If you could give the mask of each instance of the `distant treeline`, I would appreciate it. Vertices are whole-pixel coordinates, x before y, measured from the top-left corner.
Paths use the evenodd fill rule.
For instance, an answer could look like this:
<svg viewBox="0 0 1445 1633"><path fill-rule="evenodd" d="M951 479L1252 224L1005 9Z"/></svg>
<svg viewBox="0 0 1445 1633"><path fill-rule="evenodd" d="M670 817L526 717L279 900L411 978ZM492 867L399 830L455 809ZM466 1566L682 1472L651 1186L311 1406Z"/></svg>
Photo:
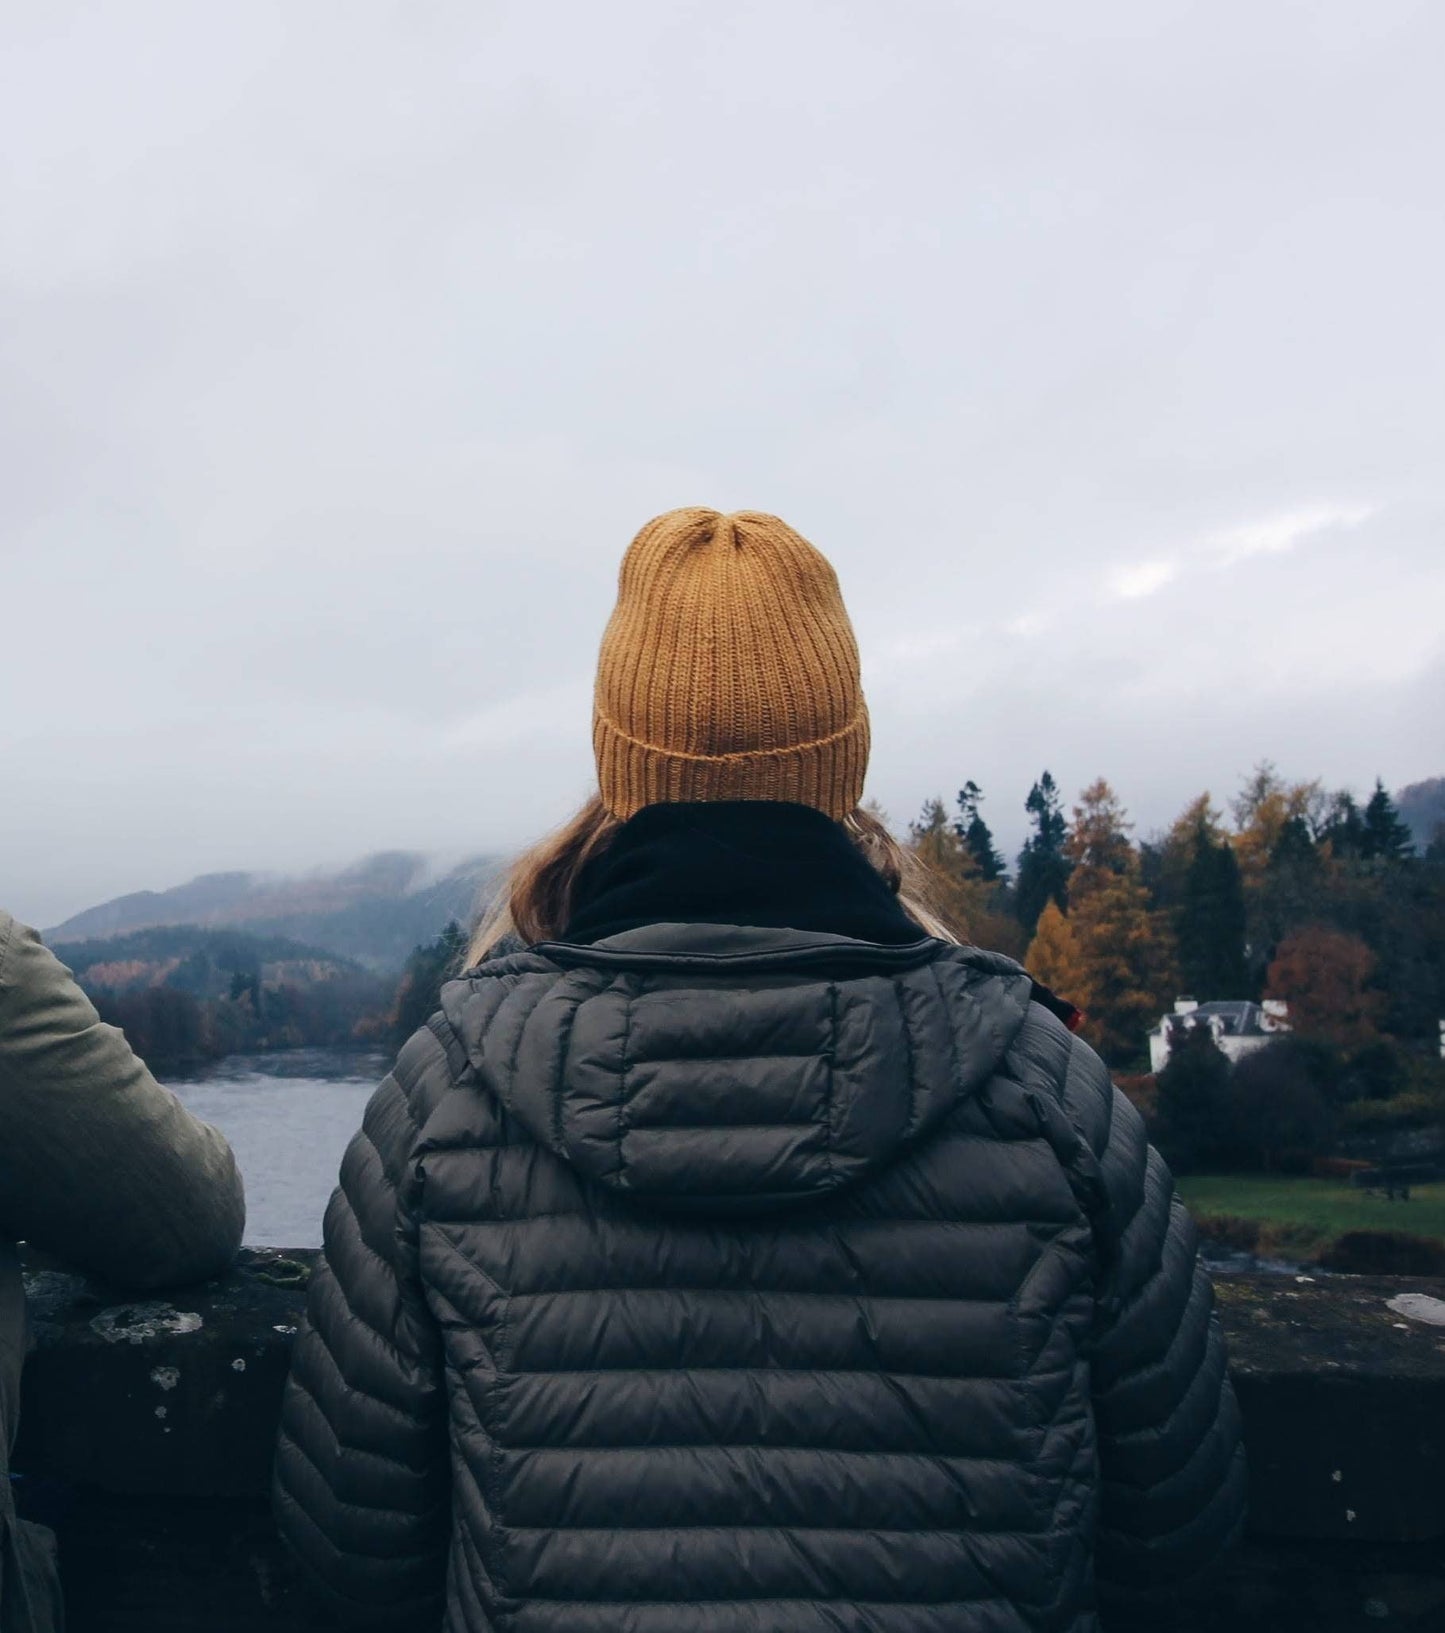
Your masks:
<svg viewBox="0 0 1445 1633"><path fill-rule="evenodd" d="M1224 815L1206 792L1191 800L1166 832L1138 841L1120 799L1102 778L1087 787L1069 809L1053 777L1045 770L1022 801L1032 831L1012 865L997 851L978 784L965 781L952 807L931 799L909 829L908 846L925 868L925 891L938 915L961 936L1019 958L1035 977L1086 1012L1085 1033L1117 1069L1142 1069L1147 1032L1181 995L1201 1000L1283 998L1296 1035L1322 1040L1347 1062L1379 1042L1417 1057L1433 1056L1445 1005L1445 834L1438 832L1421 854L1389 793L1379 784L1365 803L1314 782L1288 783L1266 762L1247 778ZM466 933L454 920L437 939L414 947L399 981L371 973L350 959L281 937L178 926L58 947L107 1020L122 1027L138 1051L158 1070L178 1070L238 1051L400 1040L435 1011L441 984L463 961ZM1445 785L1433 781L1406 792L1432 807Z"/></svg>
<svg viewBox="0 0 1445 1633"><path fill-rule="evenodd" d="M1116 1067L1143 1067L1147 1032L1181 995L1200 1000L1280 998L1287 1002L1293 1031L1350 1055L1386 1039L1416 1054L1434 1054L1438 1019L1445 1015L1445 832L1418 855L1411 830L1380 783L1365 802L1316 782L1287 783L1267 761L1251 773L1223 815L1206 792L1190 801L1166 832L1140 841L1111 785L1099 778L1069 807L1046 769L1022 801L1032 829L1012 867L1000 853L983 812L984 792L973 780L963 783L952 808L930 799L908 831L908 846L922 866L927 903L957 935L1020 959L1035 977L1086 1012L1085 1034ZM466 937L455 922L436 940L413 949L392 1011L403 1036L435 1010L440 986L461 965ZM1445 783L1417 784L1417 807L1438 803L1445 816Z"/></svg>
<svg viewBox="0 0 1445 1633"><path fill-rule="evenodd" d="M185 1070L232 1053L296 1047L344 1045L387 1038L390 1029L396 985L337 955L279 937L257 937L238 931L179 926L148 929L115 938L59 945L54 949L89 993L102 1020L122 1028L135 1051L158 1073Z"/></svg>
<svg viewBox="0 0 1445 1633"><path fill-rule="evenodd" d="M1289 783L1267 763L1256 768L1222 814L1205 793L1190 801L1166 832L1137 842L1118 796L1102 778L1083 790L1070 810L1046 770L1024 800L1032 830L1012 869L995 849L978 785L966 782L952 810L933 799L910 830L910 847L927 868L935 905L957 933L1020 958L1033 976L1085 1011L1084 1034L1100 1049L1176 1171L1304 1170L1404 1140L1445 1149L1429 1130L1445 1130L1445 1070L1438 1057L1439 1019L1445 1016L1445 834L1437 828L1422 854L1389 793L1378 783L1365 803L1315 782ZM1147 1032L1185 995L1199 1001L1283 999L1291 1031L1232 1066L1204 1027L1188 1029L1157 1080L1147 1071ZM1445 807L1439 780L1413 789L1415 817Z"/></svg>
<svg viewBox="0 0 1445 1633"><path fill-rule="evenodd" d="M1277 998L1286 1001L1294 1030L1354 1051L1383 1036L1432 1054L1445 1007L1445 838L1438 834L1420 855L1409 827L1380 783L1362 805L1349 792L1328 792L1319 781L1288 783L1266 762L1247 778L1224 815L1206 792L1191 800L1166 832L1138 842L1116 792L1101 778L1084 790L1069 811L1051 774L1044 771L1023 802L1032 830L1012 869L996 849L977 783L965 782L952 809L931 800L910 830L911 849L929 868L941 914L970 939L1020 957L1035 977L1087 1012L1086 1034L1116 1067L1140 1062L1148 1029L1184 994L1200 1000Z"/></svg>

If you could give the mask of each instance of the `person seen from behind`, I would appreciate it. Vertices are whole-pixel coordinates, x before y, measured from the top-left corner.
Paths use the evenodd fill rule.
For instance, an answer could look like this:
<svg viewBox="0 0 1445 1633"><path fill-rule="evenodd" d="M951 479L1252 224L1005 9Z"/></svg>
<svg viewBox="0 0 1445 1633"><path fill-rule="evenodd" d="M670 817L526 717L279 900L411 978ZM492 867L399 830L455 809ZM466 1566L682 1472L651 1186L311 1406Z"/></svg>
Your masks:
<svg viewBox="0 0 1445 1633"><path fill-rule="evenodd" d="M343 1616L379 1625L467 1633L1089 1633L1110 1601L1164 1594L1208 1567L1241 1526L1246 1472L1211 1289L1168 1172L1102 1064L1011 959L951 940L909 890L908 856L861 803L870 739L854 635L828 561L775 516L685 509L654 519L627 550L597 675L593 729L599 790L572 822L522 858L436 1015L406 1043L345 1156L284 1401L275 1475L276 1517L307 1575Z"/></svg>
<svg viewBox="0 0 1445 1633"><path fill-rule="evenodd" d="M53 1537L46 1529L16 1516L7 1461L18 1424L20 1381L27 1344L24 1292L16 1243L24 1242L119 1290L142 1292L197 1282L226 1270L239 1251L245 1214L242 1184L229 1145L219 1132L192 1116L169 1090L159 1085L116 1028L101 1023L91 1001L37 935L0 909L0 1633L51 1633L63 1626Z"/></svg>

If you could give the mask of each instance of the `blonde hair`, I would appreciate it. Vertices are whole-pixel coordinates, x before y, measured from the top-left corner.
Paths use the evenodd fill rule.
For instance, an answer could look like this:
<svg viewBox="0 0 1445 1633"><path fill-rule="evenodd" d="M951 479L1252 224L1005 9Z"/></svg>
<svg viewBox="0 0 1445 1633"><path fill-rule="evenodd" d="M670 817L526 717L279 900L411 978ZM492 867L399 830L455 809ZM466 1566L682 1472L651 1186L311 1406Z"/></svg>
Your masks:
<svg viewBox="0 0 1445 1633"><path fill-rule="evenodd" d="M572 918L577 882L588 863L605 852L622 823L605 807L599 794L594 794L570 821L516 858L472 937L466 953L465 967L473 967L511 933L529 945L561 937ZM931 905L934 884L928 867L909 849L900 843L875 811L859 805L842 820L842 827L923 933L952 943L958 939Z"/></svg>

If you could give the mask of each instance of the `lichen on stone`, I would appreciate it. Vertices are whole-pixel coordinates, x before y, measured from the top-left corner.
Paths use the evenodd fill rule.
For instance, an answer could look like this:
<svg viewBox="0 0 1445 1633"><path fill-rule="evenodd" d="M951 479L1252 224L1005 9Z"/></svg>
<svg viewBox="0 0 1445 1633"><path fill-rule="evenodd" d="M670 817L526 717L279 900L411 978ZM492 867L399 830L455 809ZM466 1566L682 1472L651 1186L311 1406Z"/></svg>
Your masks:
<svg viewBox="0 0 1445 1633"><path fill-rule="evenodd" d="M170 1304L157 1301L114 1306L104 1309L89 1322L90 1328L109 1343L127 1342L136 1346L160 1337L190 1334L202 1329L203 1321L199 1313L192 1311L180 1311Z"/></svg>

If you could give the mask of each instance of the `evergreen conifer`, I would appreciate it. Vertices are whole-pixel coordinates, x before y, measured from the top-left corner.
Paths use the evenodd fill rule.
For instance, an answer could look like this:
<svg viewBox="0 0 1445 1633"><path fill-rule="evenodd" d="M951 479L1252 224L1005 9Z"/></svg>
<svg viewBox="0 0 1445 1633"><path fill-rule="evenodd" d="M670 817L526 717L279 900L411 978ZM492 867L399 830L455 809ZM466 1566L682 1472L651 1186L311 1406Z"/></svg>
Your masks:
<svg viewBox="0 0 1445 1633"><path fill-rule="evenodd" d="M1019 855L1015 899L1017 915L1025 930L1032 934L1046 904L1052 900L1061 911L1067 911L1071 864L1066 853L1068 827L1056 782L1047 769L1031 789L1024 806L1034 822L1034 832L1025 843Z"/></svg>
<svg viewBox="0 0 1445 1633"><path fill-rule="evenodd" d="M961 818L954 824L954 831L963 842L975 862L979 877L989 884L1003 880L1006 872L1006 863L995 847L992 834L980 811L983 795L978 785L970 779L956 797Z"/></svg>
<svg viewBox="0 0 1445 1633"><path fill-rule="evenodd" d="M1184 989L1203 1001L1249 997L1250 984L1245 955L1245 908L1240 871L1230 843L1215 840L1201 822L1196 841L1194 855L1185 876L1177 924L1180 974Z"/></svg>
<svg viewBox="0 0 1445 1633"><path fill-rule="evenodd" d="M1376 859L1386 862L1397 862L1412 856L1414 849L1413 836L1409 827L1400 817L1397 809L1381 780L1377 778L1374 791L1364 810L1362 855L1367 859Z"/></svg>

